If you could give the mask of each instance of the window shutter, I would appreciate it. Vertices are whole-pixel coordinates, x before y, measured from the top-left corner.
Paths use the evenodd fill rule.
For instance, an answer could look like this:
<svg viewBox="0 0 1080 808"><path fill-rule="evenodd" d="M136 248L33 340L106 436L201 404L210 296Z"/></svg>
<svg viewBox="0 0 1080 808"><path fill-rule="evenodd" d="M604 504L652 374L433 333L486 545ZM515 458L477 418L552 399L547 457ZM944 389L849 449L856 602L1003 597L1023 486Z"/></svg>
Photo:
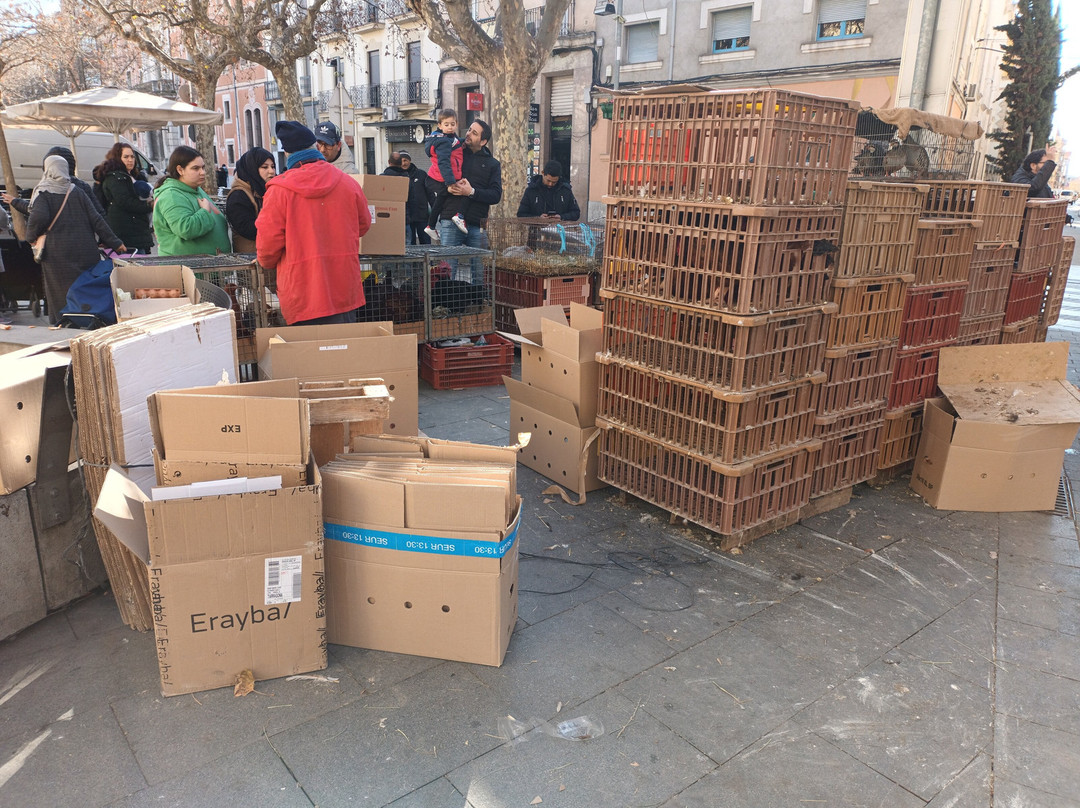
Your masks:
<svg viewBox="0 0 1080 808"><path fill-rule="evenodd" d="M864 19L866 14L866 0L819 0L818 23L840 22L849 20Z"/></svg>
<svg viewBox="0 0 1080 808"><path fill-rule="evenodd" d="M565 116L573 114L575 84L573 75L553 77L550 82L550 115L555 116Z"/></svg>
<svg viewBox="0 0 1080 808"><path fill-rule="evenodd" d="M713 12L712 19L712 41L750 37L751 19L751 7L746 7Z"/></svg>
<svg viewBox="0 0 1080 808"><path fill-rule="evenodd" d="M658 57L659 23L653 22L626 26L627 48L627 63L630 64L657 61Z"/></svg>

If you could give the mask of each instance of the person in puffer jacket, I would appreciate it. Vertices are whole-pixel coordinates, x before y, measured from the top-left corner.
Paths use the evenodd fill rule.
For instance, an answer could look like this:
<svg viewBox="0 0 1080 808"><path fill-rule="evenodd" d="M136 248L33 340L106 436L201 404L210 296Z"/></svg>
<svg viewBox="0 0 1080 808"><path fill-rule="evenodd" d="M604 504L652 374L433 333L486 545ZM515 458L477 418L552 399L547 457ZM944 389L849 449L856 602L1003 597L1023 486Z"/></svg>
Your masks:
<svg viewBox="0 0 1080 808"><path fill-rule="evenodd" d="M531 178L523 194L516 216L520 218L548 218L565 221L577 221L580 217L580 210L572 191L570 183L562 178L563 170L559 162L552 160L546 163L542 173Z"/></svg>

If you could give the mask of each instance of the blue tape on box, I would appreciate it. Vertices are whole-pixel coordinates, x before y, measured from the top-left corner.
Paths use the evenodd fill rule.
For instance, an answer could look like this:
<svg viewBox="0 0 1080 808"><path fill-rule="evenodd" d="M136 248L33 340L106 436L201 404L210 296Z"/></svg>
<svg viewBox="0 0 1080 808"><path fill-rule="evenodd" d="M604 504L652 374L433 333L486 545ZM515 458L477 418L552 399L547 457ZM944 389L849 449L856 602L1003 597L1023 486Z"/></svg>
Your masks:
<svg viewBox="0 0 1080 808"><path fill-rule="evenodd" d="M509 535L500 542L477 541L421 535L397 533L389 531L353 527L324 521L324 535L325 539L379 548L403 551L487 558L502 558L512 547L516 539L518 526L517 522Z"/></svg>

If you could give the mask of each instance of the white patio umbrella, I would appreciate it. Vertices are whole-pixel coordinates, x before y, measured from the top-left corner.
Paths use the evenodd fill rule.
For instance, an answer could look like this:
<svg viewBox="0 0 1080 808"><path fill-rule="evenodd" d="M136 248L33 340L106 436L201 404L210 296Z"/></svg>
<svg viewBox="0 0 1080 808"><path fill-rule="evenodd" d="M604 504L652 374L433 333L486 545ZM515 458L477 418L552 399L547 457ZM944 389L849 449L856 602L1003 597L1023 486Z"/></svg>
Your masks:
<svg viewBox="0 0 1080 808"><path fill-rule="evenodd" d="M0 118L6 124L15 126L42 125L51 127L72 140L72 147L74 152L74 138L88 130L111 132L118 141L122 132L154 131L169 125L204 124L222 124L223 117L220 113L180 101L176 101L147 93L110 87L101 87L8 106Z"/></svg>

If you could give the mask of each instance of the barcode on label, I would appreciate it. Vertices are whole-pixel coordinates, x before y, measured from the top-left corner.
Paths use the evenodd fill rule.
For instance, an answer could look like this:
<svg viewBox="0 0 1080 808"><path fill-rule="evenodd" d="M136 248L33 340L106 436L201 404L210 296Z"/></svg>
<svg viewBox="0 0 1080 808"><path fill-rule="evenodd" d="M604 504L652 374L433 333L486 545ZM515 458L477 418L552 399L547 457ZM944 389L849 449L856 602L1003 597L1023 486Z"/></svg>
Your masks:
<svg viewBox="0 0 1080 808"><path fill-rule="evenodd" d="M302 556L265 558L265 601L266 605L301 601L302 591Z"/></svg>

